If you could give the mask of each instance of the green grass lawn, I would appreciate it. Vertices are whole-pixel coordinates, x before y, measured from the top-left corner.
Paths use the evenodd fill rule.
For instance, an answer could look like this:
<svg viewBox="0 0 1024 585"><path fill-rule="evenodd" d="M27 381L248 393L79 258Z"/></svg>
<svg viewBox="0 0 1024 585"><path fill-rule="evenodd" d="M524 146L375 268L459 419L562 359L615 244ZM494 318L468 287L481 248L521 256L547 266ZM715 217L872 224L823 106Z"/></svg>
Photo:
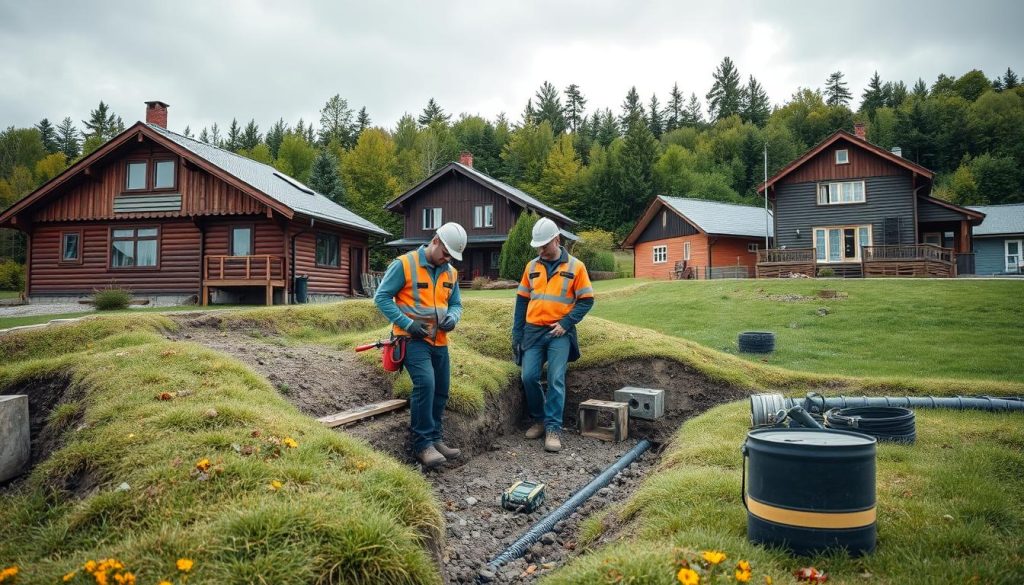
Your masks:
<svg viewBox="0 0 1024 585"><path fill-rule="evenodd" d="M1021 350L1024 346L1024 282L969 280L746 280L665 282L599 297L591 314L695 341L714 349L738 355L737 333L748 330L776 332L778 351L766 357L749 355L742 357L800 371L853 375L928 378L957 378L1024 381ZM840 299L814 298L820 289L833 289L849 295Z"/></svg>
<svg viewBox="0 0 1024 585"><path fill-rule="evenodd" d="M607 293L632 288L652 281L645 279L622 278L616 279L594 281L593 286L596 293ZM473 290L468 287L461 287L460 290L463 297L470 298L514 299L517 293L515 289L483 290Z"/></svg>
<svg viewBox="0 0 1024 585"><path fill-rule="evenodd" d="M160 307L140 307L116 311L87 311L66 313L12 317L0 317L0 329L45 323L55 319L67 319L90 315L117 315L131 313L158 313L182 311L196 311L204 308L191 305L184 305L180 306ZM210 309L232 308L237 305L219 305L205 308Z"/></svg>
<svg viewBox="0 0 1024 585"><path fill-rule="evenodd" d="M0 300L11 299L16 299L20 297L20 291L0 290Z"/></svg>

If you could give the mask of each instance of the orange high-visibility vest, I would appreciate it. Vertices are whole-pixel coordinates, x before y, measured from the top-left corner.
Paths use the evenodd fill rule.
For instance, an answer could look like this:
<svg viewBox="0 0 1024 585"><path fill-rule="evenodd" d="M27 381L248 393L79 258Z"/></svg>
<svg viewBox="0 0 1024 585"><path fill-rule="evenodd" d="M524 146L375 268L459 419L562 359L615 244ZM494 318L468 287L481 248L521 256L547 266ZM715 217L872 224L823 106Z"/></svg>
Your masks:
<svg viewBox="0 0 1024 585"><path fill-rule="evenodd" d="M585 265L573 256L567 254L567 261L560 264L549 280L546 268L539 257L531 261L527 266L517 291L518 296L530 298L527 310L526 320L530 325L549 326L559 321L571 312L578 299L593 297L593 288Z"/></svg>
<svg viewBox="0 0 1024 585"><path fill-rule="evenodd" d="M436 346L447 346L447 332L441 331L437 326L439 322L447 313L449 299L458 280L458 271L449 264L448 269L438 275L436 283L432 279L427 267L420 265L417 249L399 257L403 267L405 284L395 297L396 306L408 317L431 324L432 334L424 339L429 343ZM393 324L393 334L397 336L409 336L408 332Z"/></svg>

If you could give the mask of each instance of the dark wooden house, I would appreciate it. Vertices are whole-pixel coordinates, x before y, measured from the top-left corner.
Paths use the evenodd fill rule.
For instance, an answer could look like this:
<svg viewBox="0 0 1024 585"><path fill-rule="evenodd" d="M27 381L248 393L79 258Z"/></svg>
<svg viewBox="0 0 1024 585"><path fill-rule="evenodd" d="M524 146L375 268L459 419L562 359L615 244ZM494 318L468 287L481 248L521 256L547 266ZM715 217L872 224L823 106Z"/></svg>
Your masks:
<svg viewBox="0 0 1024 585"><path fill-rule="evenodd" d="M634 249L634 276L638 278L678 279L746 278L754 276L757 253L771 237L771 213L762 208L691 198L657 196L623 242L623 248Z"/></svg>
<svg viewBox="0 0 1024 585"><path fill-rule="evenodd" d="M295 276L305 277L310 296L341 297L360 292L360 275L367 270L368 239L390 234L274 168L167 130L167 103L147 102L146 123L138 122L0 214L0 227L19 229L28 235L26 295L32 300L80 299L113 284L160 303L258 300L268 303L290 301Z"/></svg>
<svg viewBox="0 0 1024 585"><path fill-rule="evenodd" d="M934 172L900 156L897 148L892 152L866 141L863 125L857 124L854 134L839 130L783 168L758 189L774 202L775 248L759 251L758 275L762 277L784 276L794 273L820 275L824 269L838 276L930 276L947 277L974 272L971 230L983 220L984 214L931 197Z"/></svg>
<svg viewBox="0 0 1024 585"><path fill-rule="evenodd" d="M468 243L462 262L456 262L462 279L467 280L477 277L497 278L501 248L521 212L530 211L551 219L562 229L563 239L576 240L576 236L567 230L575 221L557 210L539 201L525 192L474 169L472 155L463 152L459 162L452 162L387 204L387 209L404 217L404 237L386 244L400 250L412 249L428 242L437 228L448 222L457 222L465 228L468 236Z"/></svg>

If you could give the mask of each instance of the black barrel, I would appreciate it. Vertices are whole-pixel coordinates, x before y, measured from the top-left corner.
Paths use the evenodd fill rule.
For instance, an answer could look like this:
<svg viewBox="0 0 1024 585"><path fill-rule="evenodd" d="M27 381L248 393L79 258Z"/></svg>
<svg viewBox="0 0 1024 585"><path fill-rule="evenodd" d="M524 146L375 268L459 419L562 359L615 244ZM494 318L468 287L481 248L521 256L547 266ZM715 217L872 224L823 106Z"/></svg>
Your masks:
<svg viewBox="0 0 1024 585"><path fill-rule="evenodd" d="M744 502L748 512L748 537L752 542L786 548L799 555L808 555L831 549L843 548L852 556L873 552L876 542L876 438L849 431L796 428L768 428L750 431L742 450L749 462L744 462Z"/></svg>
<svg viewBox="0 0 1024 585"><path fill-rule="evenodd" d="M308 302L308 275L300 275L295 277L295 302L301 304Z"/></svg>

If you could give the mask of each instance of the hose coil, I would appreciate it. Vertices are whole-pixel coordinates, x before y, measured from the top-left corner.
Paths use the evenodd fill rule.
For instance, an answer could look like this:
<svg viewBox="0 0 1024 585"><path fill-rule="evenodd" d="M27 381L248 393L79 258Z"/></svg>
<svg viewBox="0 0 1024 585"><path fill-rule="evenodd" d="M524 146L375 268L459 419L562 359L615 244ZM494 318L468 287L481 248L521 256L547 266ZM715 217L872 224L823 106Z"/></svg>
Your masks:
<svg viewBox="0 0 1024 585"><path fill-rule="evenodd" d="M912 444L916 441L916 430L915 415L912 410L900 407L874 406L863 406L865 407L834 408L827 411L824 416L825 426L830 428L854 431L872 436L881 441L885 441Z"/></svg>

